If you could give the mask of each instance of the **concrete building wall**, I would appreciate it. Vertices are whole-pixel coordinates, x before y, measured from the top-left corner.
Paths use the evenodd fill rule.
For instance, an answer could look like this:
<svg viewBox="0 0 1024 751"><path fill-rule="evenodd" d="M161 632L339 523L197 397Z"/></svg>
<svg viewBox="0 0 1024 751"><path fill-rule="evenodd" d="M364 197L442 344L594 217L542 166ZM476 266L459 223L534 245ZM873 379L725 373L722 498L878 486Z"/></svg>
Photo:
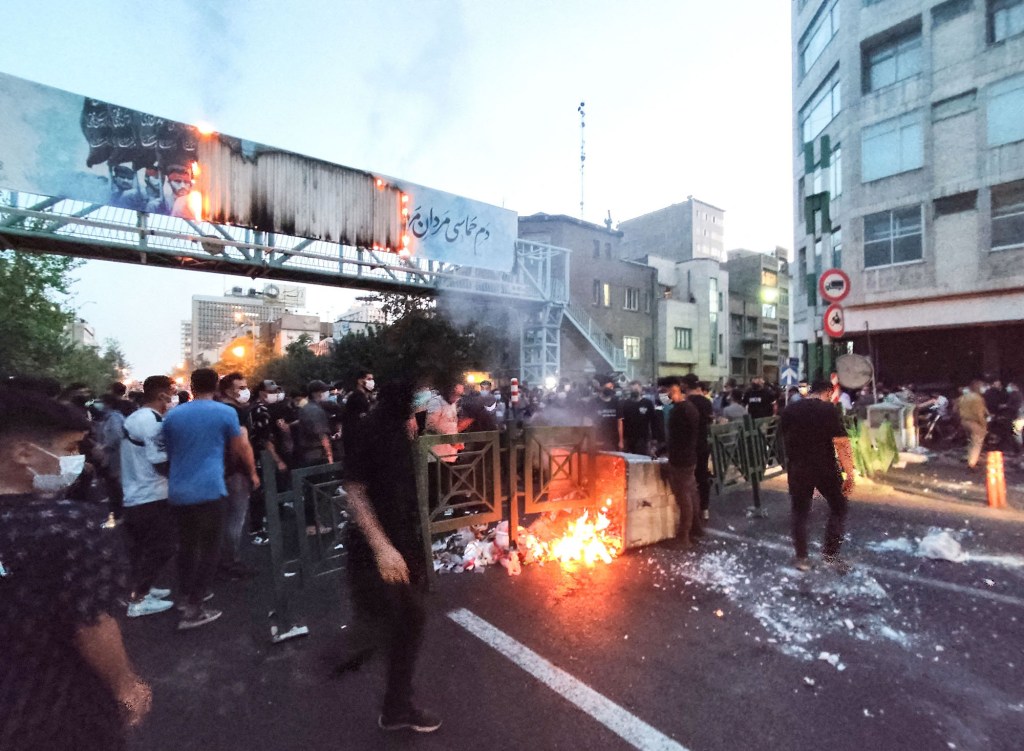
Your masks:
<svg viewBox="0 0 1024 751"><path fill-rule="evenodd" d="M684 261L699 258L710 258L721 261L725 261L724 228L724 210L690 196L687 201L669 206L658 210L620 223L618 227L624 234L621 257L633 259L650 254L677 261Z"/></svg>
<svg viewBox="0 0 1024 751"><path fill-rule="evenodd" d="M637 337L640 343L639 357L634 366L638 376L647 380L654 374L654 301L656 294L656 271L643 264L621 260L622 232L561 215L537 214L519 219L519 237L571 250L569 285L569 298L572 303L583 308L603 332L610 336L617 347L624 347L624 337ZM610 371L609 366L587 347L575 332L565 335L572 324L567 321L563 323L561 353L563 378L593 366L598 373Z"/></svg>
<svg viewBox="0 0 1024 751"><path fill-rule="evenodd" d="M741 384L748 383L751 378L757 376L775 383L779 378L779 359L789 357L790 290L787 251L777 247L772 254L745 250L730 251L726 268L729 273L729 314L728 329L730 334L729 375Z"/></svg>
<svg viewBox="0 0 1024 751"><path fill-rule="evenodd" d="M1024 370L1024 352L998 344L1006 339L992 330L994 344L979 347L990 354L984 358L955 331L982 324L1022 327L1020 310L1008 304L1024 292L1024 240L1010 247L993 247L993 195L1008 183L1024 179L1024 136L1006 143L989 135L998 114L997 97L1012 77L1024 75L1024 33L993 41L988 17L995 5L989 2L955 3L918 0L890 0L865 6L862 0L837 0L838 30L820 57L804 72L801 68L801 42L815 17L833 4L797 1L793 22L795 159L793 177L797 203L794 240L797 257L807 259L794 276L794 337L802 340L815 366L827 370L832 356L850 344L867 354L867 330L880 346L882 338L909 330L931 331L930 351L945 347L948 358L931 362L933 381L952 380L953 362L964 360L1020 375ZM808 293L805 278L829 267L834 235L841 237L841 266L852 277L851 293L845 302L847 340L835 344L820 336L823 301ZM840 110L812 140L815 160L820 161L825 135L831 149L840 146L841 164L806 169L801 114L830 73L839 80ZM866 232L890 212L910 211L919 210L919 252L881 264L865 255L884 246L873 242ZM900 39L919 46L918 66L910 63L889 83L871 86L871 53ZM826 189L834 234L821 227L807 231L803 198ZM921 365L913 350L892 347L881 376L890 380L908 379ZM911 125L900 130L899 138L871 140L898 118ZM864 165L877 166L879 157L899 167L865 173ZM831 185L833 172L842 172L838 186Z"/></svg>

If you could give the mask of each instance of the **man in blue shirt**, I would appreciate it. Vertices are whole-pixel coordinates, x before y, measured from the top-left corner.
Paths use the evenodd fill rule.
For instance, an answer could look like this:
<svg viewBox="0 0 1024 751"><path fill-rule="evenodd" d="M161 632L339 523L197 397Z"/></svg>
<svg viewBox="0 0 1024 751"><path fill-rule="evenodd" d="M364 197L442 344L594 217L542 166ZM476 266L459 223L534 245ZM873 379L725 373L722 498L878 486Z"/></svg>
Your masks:
<svg viewBox="0 0 1024 751"><path fill-rule="evenodd" d="M214 370L204 368L193 372L191 378L193 400L170 411L164 421L164 436L169 465L168 500L176 515L179 528L179 548L178 559L180 596L184 599L184 612L178 625L179 631L201 626L219 618L222 612L202 607L218 565L224 513L224 499L227 494L225 479L225 455L229 451L248 476L255 489L260 483L251 452L234 408L214 401L219 377Z"/></svg>

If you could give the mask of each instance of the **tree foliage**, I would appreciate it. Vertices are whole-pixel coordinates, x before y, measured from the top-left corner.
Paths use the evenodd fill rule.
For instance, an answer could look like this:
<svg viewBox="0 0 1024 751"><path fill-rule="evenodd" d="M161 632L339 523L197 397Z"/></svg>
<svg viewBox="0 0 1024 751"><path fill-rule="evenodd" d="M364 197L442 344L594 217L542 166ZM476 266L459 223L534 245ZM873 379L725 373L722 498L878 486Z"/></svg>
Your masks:
<svg viewBox="0 0 1024 751"><path fill-rule="evenodd" d="M62 256L28 254L8 250L0 252L0 347L0 375L16 375L40 378L53 378L65 385L71 382L84 382L97 391L105 390L112 380L120 380L129 365L117 342L107 339L103 349L73 343L67 333L67 326L75 320L74 311L65 303L71 283L70 273L81 264L80 260Z"/></svg>

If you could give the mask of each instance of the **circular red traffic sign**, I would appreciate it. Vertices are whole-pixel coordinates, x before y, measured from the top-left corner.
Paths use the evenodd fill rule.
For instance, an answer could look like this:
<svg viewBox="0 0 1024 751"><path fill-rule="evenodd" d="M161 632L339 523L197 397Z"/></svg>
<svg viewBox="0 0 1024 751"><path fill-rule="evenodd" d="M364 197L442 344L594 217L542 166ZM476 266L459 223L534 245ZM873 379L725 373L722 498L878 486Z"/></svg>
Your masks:
<svg viewBox="0 0 1024 751"><path fill-rule="evenodd" d="M824 271L819 278L818 287L822 298L829 302L837 303L846 298L850 291L851 283L849 276L841 269L835 268Z"/></svg>
<svg viewBox="0 0 1024 751"><path fill-rule="evenodd" d="M826 309L823 320L825 334L831 338L842 338L845 332L845 318L843 309L839 304L833 303Z"/></svg>

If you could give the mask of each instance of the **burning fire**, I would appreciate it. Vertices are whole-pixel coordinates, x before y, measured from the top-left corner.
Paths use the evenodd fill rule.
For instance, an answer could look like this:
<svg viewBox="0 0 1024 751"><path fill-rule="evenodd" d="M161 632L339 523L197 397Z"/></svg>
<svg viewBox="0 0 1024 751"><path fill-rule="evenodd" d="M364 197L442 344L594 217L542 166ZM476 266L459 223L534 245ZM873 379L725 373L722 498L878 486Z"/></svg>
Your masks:
<svg viewBox="0 0 1024 751"><path fill-rule="evenodd" d="M615 531L608 514L609 508L607 504L591 519L591 510L586 510L577 518L568 521L563 535L545 540L544 531L533 526L522 535L522 542L527 553L527 562L533 560L542 563L550 561L559 563L566 569L582 563L588 567L600 562L610 564L623 548L622 538Z"/></svg>

